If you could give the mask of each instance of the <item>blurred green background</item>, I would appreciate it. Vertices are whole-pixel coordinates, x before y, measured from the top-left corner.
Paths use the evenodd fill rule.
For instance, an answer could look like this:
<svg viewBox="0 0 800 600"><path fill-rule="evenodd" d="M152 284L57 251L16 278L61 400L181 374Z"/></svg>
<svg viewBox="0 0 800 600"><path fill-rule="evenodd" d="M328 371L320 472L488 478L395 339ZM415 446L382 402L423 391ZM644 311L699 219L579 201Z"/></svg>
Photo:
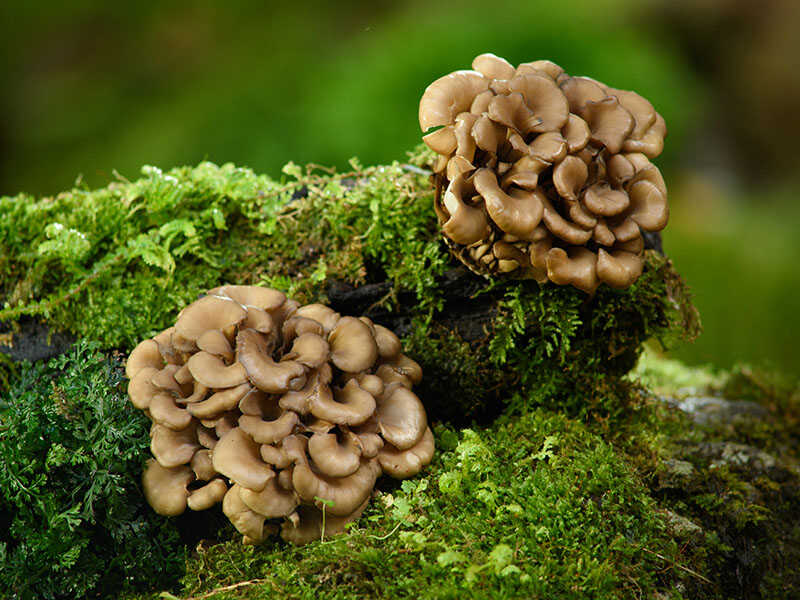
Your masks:
<svg viewBox="0 0 800 600"><path fill-rule="evenodd" d="M468 66L475 55L489 50L515 63L542 58L554 60L572 74L587 74L616 87L633 89L650 99L669 124L667 148L658 161L670 186L672 219L664 234L664 246L694 290L706 331L696 343L673 352L689 362L729 366L739 361L770 363L792 373L800 372L799 330L800 316L800 209L796 196L800 127L800 4L794 0L741 1L737 0L599 0L437 3L428 1L382 2L148 2L113 3L88 0L49 2L4 2L0 9L0 194L53 194L79 180L87 186L102 186L115 174L136 178L142 163L168 167L202 161L235 162L275 176L288 160L343 166L356 154L366 165L400 158L420 140L416 103L426 85L442 74Z"/></svg>

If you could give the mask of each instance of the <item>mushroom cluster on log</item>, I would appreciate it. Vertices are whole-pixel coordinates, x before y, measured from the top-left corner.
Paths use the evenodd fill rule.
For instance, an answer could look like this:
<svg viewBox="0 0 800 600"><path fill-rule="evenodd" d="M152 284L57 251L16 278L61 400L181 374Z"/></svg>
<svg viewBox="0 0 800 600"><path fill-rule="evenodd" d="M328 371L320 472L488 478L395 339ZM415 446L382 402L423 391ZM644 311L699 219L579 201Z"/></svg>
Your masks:
<svg viewBox="0 0 800 600"><path fill-rule="evenodd" d="M221 502L223 511L248 543L258 543L279 530L283 538L299 545L343 530L347 523L357 518L366 506L379 476L384 473L396 478L412 477L433 458L434 440L423 405L411 389L423 376L420 366L404 354L397 335L365 317L343 316L321 303L302 306L274 289L248 286L225 286L214 289L182 310L174 326L139 344L129 356L126 368L130 401L151 419L151 453L143 477L144 495L157 513L169 516L208 509Z"/></svg>
<svg viewBox="0 0 800 600"><path fill-rule="evenodd" d="M661 154L667 125L648 100L631 91L617 90L590 78L569 76L560 66L544 59L515 66L492 54L482 54L473 61L472 68L444 75L426 88L419 106L420 124L426 145L440 156L434 168L437 180L435 207L444 236L453 253L472 270L483 275L504 275L573 286L591 294L602 282L617 288L629 287L642 273L644 244L642 233L661 231L668 221L667 190L660 172L649 160Z"/></svg>

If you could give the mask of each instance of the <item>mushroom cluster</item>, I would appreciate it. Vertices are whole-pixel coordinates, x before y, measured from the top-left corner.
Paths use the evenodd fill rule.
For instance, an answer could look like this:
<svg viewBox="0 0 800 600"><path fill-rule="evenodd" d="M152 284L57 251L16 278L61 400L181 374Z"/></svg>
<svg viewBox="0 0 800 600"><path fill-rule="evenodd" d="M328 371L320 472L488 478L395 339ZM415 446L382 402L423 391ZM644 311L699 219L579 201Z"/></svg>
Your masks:
<svg viewBox="0 0 800 600"><path fill-rule="evenodd" d="M572 77L551 61L541 60L515 66L492 54L479 55L472 63L473 70L460 70L437 79L424 91L418 111L422 132L437 128L422 139L439 157L434 169L437 176L435 207L446 241L455 255L473 271L487 275L505 275L574 286L591 294L602 282L617 288L629 287L642 273L644 244L640 231L660 231L668 221L667 191L660 171L649 161L661 153L666 132L665 121L644 98L633 92L614 89L588 77Z"/></svg>
<svg viewBox="0 0 800 600"><path fill-rule="evenodd" d="M158 513L169 516L208 509L221 502L223 511L248 543L258 543L279 530L283 538L299 545L340 531L363 511L382 472L396 478L410 477L431 461L435 444L422 403L411 389L423 376L418 364L403 354L400 340L389 330L363 317L342 316L323 304L300 305L275 289L246 286L226 286L213 289L179 313L176 325L137 345L126 364L130 401L151 418L151 455L142 478L146 499Z"/></svg>

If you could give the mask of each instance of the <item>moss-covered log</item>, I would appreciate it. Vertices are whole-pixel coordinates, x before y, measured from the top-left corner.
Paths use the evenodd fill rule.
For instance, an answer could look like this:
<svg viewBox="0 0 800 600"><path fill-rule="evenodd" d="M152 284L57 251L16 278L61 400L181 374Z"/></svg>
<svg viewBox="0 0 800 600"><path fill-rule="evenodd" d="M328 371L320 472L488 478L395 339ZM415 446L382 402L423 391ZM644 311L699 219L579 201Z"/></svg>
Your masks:
<svg viewBox="0 0 800 600"><path fill-rule="evenodd" d="M796 388L745 370L730 374L690 370L647 354L630 375L646 339L692 336L699 326L682 282L667 258L650 251L644 275L628 290L600 289L593 298L571 288L512 281L490 282L461 270L439 238L428 177L417 168L425 158L411 158L415 164L364 168L355 162L350 173L335 174L288 165L281 182L229 165L202 164L165 173L149 167L138 182L119 181L97 191L75 189L52 198L0 198L0 320L6 325L0 343L17 342L33 322L76 339L93 340L105 351L106 375L115 373L114 349L126 350L172 323L178 311L206 290L225 282L260 283L283 289L304 302L324 300L346 313L364 313L400 332L409 351L426 369L421 395L435 424L440 451L420 478L401 484L383 483L365 515L342 537L296 549L273 542L258 549L240 546L233 532L179 520L166 523L143 511L141 528L166 527L169 555L190 551L186 564L160 574L157 589L144 588L143 597L155 598L163 588L186 597L224 589L243 597L434 597L719 598L790 597L800 589L794 567L800 555L800 535L796 518L800 503L800 397ZM62 381L71 382L69 392L89 398L119 398L118 375L94 381L85 365L57 359L47 367L13 363L4 354L0 364L0 399L0 436L9 482L20 459L32 465L22 485L36 484L51 501L45 513L67 516L80 509L84 530L58 575L86 595L123 593L126 583L104 575L111 563L96 559L87 540L108 540L110 522L58 486L50 420L25 421L14 405L23 399L65 430L72 454L91 453L92 440L81 442L83 422L63 415ZM25 557L61 551L59 544L26 547L25 528L38 508L19 512L15 484L0 487L0 579L37 598L24 574ZM129 485L103 488L92 506L117 506L121 494L143 507L141 491ZM116 419L136 424L132 407L117 406ZM180 540L179 531L203 532L206 542ZM29 434L19 443L9 443L22 420ZM87 419L96 426L99 413L88 411ZM144 422L134 439L146 439Z"/></svg>
<svg viewBox="0 0 800 600"><path fill-rule="evenodd" d="M13 327L24 316L43 316L58 328L126 350L168 324L177 310L206 290L222 283L264 283L286 290L303 302L327 301L346 314L365 314L399 332L427 374L422 392L432 415L459 423L496 416L502 410L502 399L536 397L535 403L559 403L577 395L582 399L569 410L618 410L624 401L619 378L633 366L645 338L694 335L697 325L686 291L668 260L650 250L644 276L631 288L616 291L603 286L592 298L574 288L515 281L490 281L459 268L439 236L429 176L415 165L364 168L354 162L351 173L335 174L288 165L281 183L229 165L219 168L206 162L195 169L177 169L167 174L149 167L139 182L118 182L96 192L73 190L52 199L8 198L0 200L0 209L10 216L0 228L0 292L6 300L0 319ZM420 163L430 159L422 153L410 160Z"/></svg>

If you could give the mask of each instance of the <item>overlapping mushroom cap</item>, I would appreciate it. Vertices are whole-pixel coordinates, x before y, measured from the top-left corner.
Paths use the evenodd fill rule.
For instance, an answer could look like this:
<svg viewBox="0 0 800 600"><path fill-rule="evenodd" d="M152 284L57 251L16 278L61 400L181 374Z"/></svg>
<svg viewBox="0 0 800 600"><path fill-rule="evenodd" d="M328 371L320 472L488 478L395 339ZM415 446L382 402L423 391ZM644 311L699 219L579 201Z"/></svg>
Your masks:
<svg viewBox="0 0 800 600"><path fill-rule="evenodd" d="M344 317L322 304L301 306L278 291L262 287L222 286L183 309L174 326L139 344L126 361L130 401L151 418L151 453L142 481L147 500L158 513L170 516L191 510L205 510L221 502L223 511L249 543L258 543L279 530L286 540L300 544L320 538L324 521L326 536L337 532L362 513L381 473L397 478L411 477L432 460L434 441L423 405L411 389L423 376L418 364L403 354L399 339L387 329L365 318Z"/></svg>
<svg viewBox="0 0 800 600"><path fill-rule="evenodd" d="M667 192L661 173L649 160L662 153L666 123L647 100L633 92L614 89L590 78L569 76L557 65L545 59L515 66L492 54L482 54L473 61L473 70L456 71L435 81L424 91L419 108L419 123L425 135L422 140L440 156L434 169L439 179L435 207L446 241L461 261L477 273L527 278L574 286L591 294L602 283L619 288L629 287L642 273L644 243L640 232L663 230L668 220Z"/></svg>

